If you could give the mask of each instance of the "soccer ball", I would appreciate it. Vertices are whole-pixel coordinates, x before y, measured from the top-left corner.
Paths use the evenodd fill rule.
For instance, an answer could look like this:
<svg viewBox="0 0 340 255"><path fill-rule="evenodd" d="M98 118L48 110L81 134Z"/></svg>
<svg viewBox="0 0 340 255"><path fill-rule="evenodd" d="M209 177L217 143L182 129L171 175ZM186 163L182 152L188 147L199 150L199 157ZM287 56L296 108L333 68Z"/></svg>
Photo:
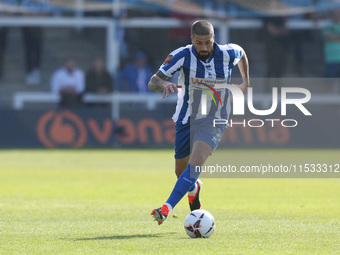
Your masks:
<svg viewBox="0 0 340 255"><path fill-rule="evenodd" d="M195 210L188 214L186 218L184 223L184 227L188 235L192 238L206 238L210 237L213 233L215 228L215 222L214 218L208 211L200 209L196 210Z"/></svg>

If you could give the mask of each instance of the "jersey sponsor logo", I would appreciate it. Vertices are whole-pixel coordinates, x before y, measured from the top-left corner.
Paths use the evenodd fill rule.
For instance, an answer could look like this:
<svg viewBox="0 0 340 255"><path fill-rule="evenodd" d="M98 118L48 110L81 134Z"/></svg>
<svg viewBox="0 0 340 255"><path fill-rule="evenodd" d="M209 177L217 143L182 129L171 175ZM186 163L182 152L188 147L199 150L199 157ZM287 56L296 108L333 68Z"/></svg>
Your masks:
<svg viewBox="0 0 340 255"><path fill-rule="evenodd" d="M173 57L172 55L168 55L168 56L165 60L163 64L166 65L168 65L171 60Z"/></svg>
<svg viewBox="0 0 340 255"><path fill-rule="evenodd" d="M192 84L197 85L199 85L198 86L197 88L202 90L204 91L211 97L217 107L217 103L213 94L208 90L209 89L213 92L217 97L221 105L222 105L222 101L219 95L215 89L211 86L203 82L205 80L201 79L202 80L191 78ZM203 87L199 87L201 85L207 88L209 88L208 89L202 88Z"/></svg>

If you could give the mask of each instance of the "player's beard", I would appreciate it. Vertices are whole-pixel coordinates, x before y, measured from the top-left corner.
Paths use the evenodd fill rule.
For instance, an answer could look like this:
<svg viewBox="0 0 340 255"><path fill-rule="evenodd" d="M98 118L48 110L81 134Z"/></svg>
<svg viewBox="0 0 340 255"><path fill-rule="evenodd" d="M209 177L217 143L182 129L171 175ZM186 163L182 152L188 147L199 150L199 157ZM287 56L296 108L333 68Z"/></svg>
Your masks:
<svg viewBox="0 0 340 255"><path fill-rule="evenodd" d="M208 52L210 51L200 51L199 53L198 51L198 56L200 60L205 61L210 58L212 51ZM203 55L201 53L208 53Z"/></svg>

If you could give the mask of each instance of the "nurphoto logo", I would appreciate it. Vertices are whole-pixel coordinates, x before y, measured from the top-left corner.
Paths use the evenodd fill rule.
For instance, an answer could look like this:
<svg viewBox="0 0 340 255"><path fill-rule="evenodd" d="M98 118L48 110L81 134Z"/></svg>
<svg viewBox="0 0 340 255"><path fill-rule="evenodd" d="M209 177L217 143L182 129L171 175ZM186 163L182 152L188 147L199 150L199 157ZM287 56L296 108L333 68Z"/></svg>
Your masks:
<svg viewBox="0 0 340 255"><path fill-rule="evenodd" d="M287 105L294 105L306 116L312 116L311 112L303 105L311 100L311 94L308 89L297 87L282 87L281 92L280 103L278 99L279 95L277 86L272 88L272 103L269 109L256 109L254 106L254 101L253 88L249 86L247 96L247 105L245 102L245 96L239 87L230 84L226 84L224 79L220 82L215 80L215 84L212 85L213 80L198 80L198 79L192 82L198 88L205 91L201 96L201 115L207 115L207 104L208 100L207 95L211 97L215 104L218 105L213 95L216 95L221 105L222 105L221 99L216 90L223 89L228 89L232 95L233 100L232 115L245 115L245 106L246 104L251 113L258 116L269 116L275 112L280 104L281 111L281 116L287 116ZM298 125L298 121L294 119L275 119L268 118L264 119L253 119L233 122L233 120L223 119L213 119L213 126L220 125L226 125L230 126L235 125L240 125L252 127L262 127L266 121L270 123L272 128L277 122L286 127L294 127ZM289 98L289 95L297 96L300 98ZM208 90L209 88L213 93L213 94ZM205 87L203 89L199 86Z"/></svg>

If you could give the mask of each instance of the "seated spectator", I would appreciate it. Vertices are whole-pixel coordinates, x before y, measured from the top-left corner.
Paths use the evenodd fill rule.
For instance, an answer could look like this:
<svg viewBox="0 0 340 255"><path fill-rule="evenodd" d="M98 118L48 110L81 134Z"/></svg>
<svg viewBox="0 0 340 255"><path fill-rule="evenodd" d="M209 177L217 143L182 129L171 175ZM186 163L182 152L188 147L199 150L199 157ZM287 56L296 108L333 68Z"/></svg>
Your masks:
<svg viewBox="0 0 340 255"><path fill-rule="evenodd" d="M112 92L113 87L113 83L111 74L106 70L104 61L102 58L98 57L93 60L93 65L91 69L87 71L86 76L86 87L85 92L101 94L106 94Z"/></svg>
<svg viewBox="0 0 340 255"><path fill-rule="evenodd" d="M60 93L61 99L59 105L61 107L75 107L80 106L82 93L84 92L85 86L85 78L84 72L80 69L76 67L76 61L72 58L68 58L65 63L64 67L61 68L55 71L52 77L51 82L51 91L55 93Z"/></svg>
<svg viewBox="0 0 340 255"><path fill-rule="evenodd" d="M136 55L135 62L129 65L121 72L120 77L120 85L121 91L125 91L141 93L145 93L149 92L148 87L148 82L153 73L153 69L148 65L148 60L146 54L142 51L138 51Z"/></svg>

